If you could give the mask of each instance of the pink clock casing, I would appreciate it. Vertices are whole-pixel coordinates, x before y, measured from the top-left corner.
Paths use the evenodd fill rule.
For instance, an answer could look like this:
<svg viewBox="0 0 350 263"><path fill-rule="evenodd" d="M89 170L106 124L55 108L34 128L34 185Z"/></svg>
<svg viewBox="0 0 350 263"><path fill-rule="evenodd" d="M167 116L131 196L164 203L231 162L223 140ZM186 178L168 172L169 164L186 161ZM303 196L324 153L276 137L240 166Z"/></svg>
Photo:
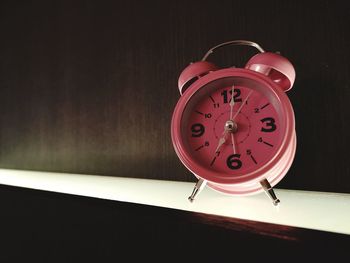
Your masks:
<svg viewBox="0 0 350 263"><path fill-rule="evenodd" d="M179 89L181 94L183 94L175 108L172 119L171 130L172 141L176 152L182 163L198 178L208 181L208 186L220 192L235 195L249 195L264 191L259 182L264 179L268 179L272 186L276 185L285 175L289 169L293 161L296 148L296 139L294 115L291 103L284 92L291 88L295 79L295 72L291 63L286 59L280 55L268 52L264 52L256 55L249 60L245 68L233 68L219 69L214 64L204 61L197 62L190 65L183 71L179 78ZM252 80L273 91L276 96L284 117L282 139L278 149L272 158L262 166L253 171L251 171L244 176L232 177L223 176L218 172L208 169L199 163L193 156L185 145L181 127L181 122L184 110L192 96L208 83L228 77L238 77Z"/></svg>

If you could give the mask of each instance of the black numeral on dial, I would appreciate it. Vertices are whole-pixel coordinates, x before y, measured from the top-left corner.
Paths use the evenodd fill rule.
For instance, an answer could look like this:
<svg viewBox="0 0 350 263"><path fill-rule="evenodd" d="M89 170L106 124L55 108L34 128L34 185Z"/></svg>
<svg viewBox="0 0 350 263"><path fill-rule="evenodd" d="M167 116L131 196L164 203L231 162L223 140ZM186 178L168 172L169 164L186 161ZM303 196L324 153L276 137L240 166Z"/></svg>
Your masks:
<svg viewBox="0 0 350 263"><path fill-rule="evenodd" d="M228 168L233 169L231 170L235 170L238 169L242 167L242 161L239 159L241 155L239 154L235 154L228 156L228 157L226 161Z"/></svg>
<svg viewBox="0 0 350 263"><path fill-rule="evenodd" d="M196 123L191 126L192 136L193 137L199 137L203 135L205 131L205 127L201 124L200 123Z"/></svg>
<svg viewBox="0 0 350 263"><path fill-rule="evenodd" d="M225 91L221 92L221 96L223 97L223 103L229 103L230 100L232 95L232 91L231 89L228 93L228 91L229 90L223 90ZM241 102L242 100L242 98L240 98L241 92L241 90L239 89L234 89L234 102ZM230 94L230 95L228 98L228 94L229 92Z"/></svg>
<svg viewBox="0 0 350 263"><path fill-rule="evenodd" d="M264 125L265 123L265 127L262 127L261 130L263 132L272 132L276 130L276 128L277 128L275 123L275 119L270 117L266 117L268 118L264 118L260 120Z"/></svg>

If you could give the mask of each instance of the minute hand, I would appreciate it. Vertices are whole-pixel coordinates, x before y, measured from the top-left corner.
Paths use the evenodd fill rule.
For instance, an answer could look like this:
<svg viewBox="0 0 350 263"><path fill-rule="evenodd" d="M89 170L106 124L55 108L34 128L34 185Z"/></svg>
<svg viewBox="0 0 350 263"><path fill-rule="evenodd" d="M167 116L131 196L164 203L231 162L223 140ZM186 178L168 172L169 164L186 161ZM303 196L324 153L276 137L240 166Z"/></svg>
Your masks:
<svg viewBox="0 0 350 263"><path fill-rule="evenodd" d="M252 94L253 90L250 90L250 91L245 99L240 106L238 110L232 118L233 121L240 112L243 107L246 103L250 95Z"/></svg>

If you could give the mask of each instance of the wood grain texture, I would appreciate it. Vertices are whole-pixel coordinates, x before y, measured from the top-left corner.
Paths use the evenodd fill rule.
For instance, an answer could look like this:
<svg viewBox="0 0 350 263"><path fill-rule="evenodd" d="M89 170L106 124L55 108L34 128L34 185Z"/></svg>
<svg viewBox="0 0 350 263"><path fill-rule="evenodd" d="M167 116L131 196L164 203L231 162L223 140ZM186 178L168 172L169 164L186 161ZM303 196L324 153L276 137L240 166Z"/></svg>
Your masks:
<svg viewBox="0 0 350 263"><path fill-rule="evenodd" d="M279 51L294 63L297 74L294 88L289 94L296 113L298 144L297 154L292 169L278 187L286 188L343 192L350 192L350 169L347 152L350 145L349 129L350 69L350 38L348 32L350 21L349 9L339 1L265 1L255 4L248 1L167 1L28 1L21 3L13 1L0 1L0 167L26 169L175 180L193 181L194 177L182 166L173 149L170 138L170 122L173 109L179 97L177 89L177 78L182 69L192 61L198 60L212 46L231 39L247 39L258 42L267 50ZM242 66L254 52L250 49L241 48L216 53L212 60L221 66Z"/></svg>

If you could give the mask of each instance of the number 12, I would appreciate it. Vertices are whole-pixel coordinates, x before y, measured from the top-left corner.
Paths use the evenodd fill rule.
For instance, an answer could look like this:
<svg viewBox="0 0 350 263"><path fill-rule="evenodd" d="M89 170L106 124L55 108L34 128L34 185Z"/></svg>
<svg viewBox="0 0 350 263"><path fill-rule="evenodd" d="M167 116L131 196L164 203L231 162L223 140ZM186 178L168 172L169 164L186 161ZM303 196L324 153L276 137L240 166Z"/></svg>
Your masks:
<svg viewBox="0 0 350 263"><path fill-rule="evenodd" d="M234 89L234 102L241 102L242 100L242 98L240 98L241 92L241 90L239 89ZM228 98L228 90L225 90L221 92L221 96L223 96L223 103L229 103L230 99ZM232 94L232 90L229 90L230 96L231 99Z"/></svg>

